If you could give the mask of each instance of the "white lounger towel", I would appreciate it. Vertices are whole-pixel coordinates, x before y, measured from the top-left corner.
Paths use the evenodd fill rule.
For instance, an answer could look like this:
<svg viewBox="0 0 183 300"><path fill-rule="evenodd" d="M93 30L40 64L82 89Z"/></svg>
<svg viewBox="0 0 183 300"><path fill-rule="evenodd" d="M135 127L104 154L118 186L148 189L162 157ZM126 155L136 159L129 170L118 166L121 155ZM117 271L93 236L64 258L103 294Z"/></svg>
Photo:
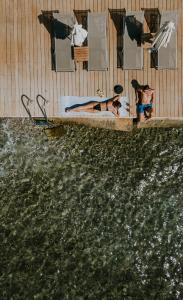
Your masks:
<svg viewBox="0 0 183 300"><path fill-rule="evenodd" d="M114 114L110 112L106 111L93 113L83 112L75 112L69 111L71 112L65 112L65 108L68 107L78 104L81 104L86 103L91 101L95 101L102 102L110 98L93 97L89 97L69 96L62 96L60 97L59 106L59 117L73 117L100 118L102 117L107 118L115 118ZM126 109L130 108L128 107L129 102L128 97L122 97L121 96L120 101L122 105L119 111L120 111L120 117L123 118L129 118L129 113Z"/></svg>
<svg viewBox="0 0 183 300"><path fill-rule="evenodd" d="M167 22L171 21L173 22L175 27L175 31L172 32L171 38L166 48L164 47L160 48L157 53L157 64L156 68L159 69L176 69L177 67L177 51L178 53L177 46L177 39L178 19L178 11L162 11L161 16L161 22L160 26L161 26Z"/></svg>

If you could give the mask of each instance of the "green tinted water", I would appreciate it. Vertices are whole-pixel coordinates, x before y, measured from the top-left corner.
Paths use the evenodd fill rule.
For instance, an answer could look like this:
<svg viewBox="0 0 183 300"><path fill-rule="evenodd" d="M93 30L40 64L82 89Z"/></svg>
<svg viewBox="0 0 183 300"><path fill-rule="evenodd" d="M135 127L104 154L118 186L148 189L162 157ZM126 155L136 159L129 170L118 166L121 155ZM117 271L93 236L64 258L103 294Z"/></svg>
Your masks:
<svg viewBox="0 0 183 300"><path fill-rule="evenodd" d="M183 129L147 129L126 133L67 126L65 137L58 140L48 141L42 132L33 128L29 125L11 121L1 123L0 136L0 286L0 299L131 299L183 299L183 280L182 275L183 253Z"/></svg>

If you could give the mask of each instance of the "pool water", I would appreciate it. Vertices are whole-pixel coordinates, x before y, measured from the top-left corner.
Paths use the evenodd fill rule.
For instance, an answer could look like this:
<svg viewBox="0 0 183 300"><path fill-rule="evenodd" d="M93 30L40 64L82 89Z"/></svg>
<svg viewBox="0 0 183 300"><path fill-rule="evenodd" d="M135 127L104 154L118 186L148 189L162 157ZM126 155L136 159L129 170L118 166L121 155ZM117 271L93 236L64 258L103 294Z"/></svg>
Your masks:
<svg viewBox="0 0 183 300"><path fill-rule="evenodd" d="M0 125L0 254L0 299L100 299L149 299L183 299L183 278L182 274L183 260L183 129L141 129L129 133L87 128L80 126L65 126L65 135L57 140L48 140L41 129L32 127L27 121L3 120Z"/></svg>

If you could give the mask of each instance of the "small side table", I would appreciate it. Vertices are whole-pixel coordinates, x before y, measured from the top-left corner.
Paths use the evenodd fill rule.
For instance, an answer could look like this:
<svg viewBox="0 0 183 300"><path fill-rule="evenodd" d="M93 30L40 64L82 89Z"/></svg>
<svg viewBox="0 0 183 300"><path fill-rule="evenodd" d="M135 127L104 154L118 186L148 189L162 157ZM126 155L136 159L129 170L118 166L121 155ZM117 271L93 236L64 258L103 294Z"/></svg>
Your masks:
<svg viewBox="0 0 183 300"><path fill-rule="evenodd" d="M75 62L84 62L88 61L89 55L89 51L88 47L84 46L85 47L74 47L74 58Z"/></svg>

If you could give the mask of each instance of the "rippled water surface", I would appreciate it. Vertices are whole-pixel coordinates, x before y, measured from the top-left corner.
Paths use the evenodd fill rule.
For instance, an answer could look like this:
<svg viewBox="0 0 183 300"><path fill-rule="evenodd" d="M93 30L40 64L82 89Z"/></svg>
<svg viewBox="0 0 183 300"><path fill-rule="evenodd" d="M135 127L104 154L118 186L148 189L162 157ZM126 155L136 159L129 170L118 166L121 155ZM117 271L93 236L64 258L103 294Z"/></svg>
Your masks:
<svg viewBox="0 0 183 300"><path fill-rule="evenodd" d="M0 290L0 299L105 299L119 300L124 299L183 299L183 148L183 129L147 129L126 133L80 127L66 127L66 134L58 140L48 141L42 132L26 123L5 120L0 125Z"/></svg>

